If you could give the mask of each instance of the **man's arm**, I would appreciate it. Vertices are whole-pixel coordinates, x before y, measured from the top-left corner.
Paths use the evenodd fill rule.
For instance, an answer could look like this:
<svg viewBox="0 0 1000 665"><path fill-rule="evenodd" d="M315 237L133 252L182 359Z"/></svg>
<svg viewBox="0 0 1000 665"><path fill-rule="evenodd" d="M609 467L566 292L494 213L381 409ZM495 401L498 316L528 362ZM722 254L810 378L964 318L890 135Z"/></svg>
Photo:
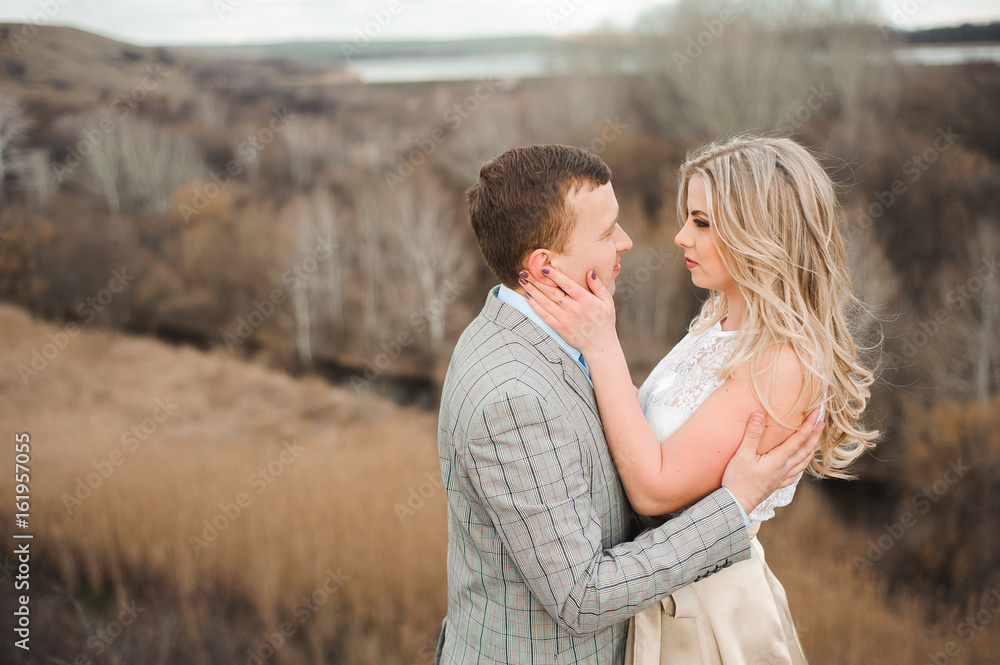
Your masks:
<svg viewBox="0 0 1000 665"><path fill-rule="evenodd" d="M740 508L727 490L720 488L680 516L630 542L603 549L599 506L592 505L589 458L584 446L562 416L531 394L509 394L484 407L464 460L471 480L507 550L529 588L559 625L575 636L593 632L628 619L663 596L725 566L749 557L749 541Z"/></svg>

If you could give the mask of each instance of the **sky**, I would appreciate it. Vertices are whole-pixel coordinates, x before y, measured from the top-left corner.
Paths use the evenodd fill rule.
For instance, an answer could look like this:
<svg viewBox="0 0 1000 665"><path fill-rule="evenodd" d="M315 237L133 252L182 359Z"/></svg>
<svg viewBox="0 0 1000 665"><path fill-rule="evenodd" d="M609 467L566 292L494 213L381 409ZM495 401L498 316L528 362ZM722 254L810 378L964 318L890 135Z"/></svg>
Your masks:
<svg viewBox="0 0 1000 665"><path fill-rule="evenodd" d="M4 0L0 9L0 21L72 26L142 46L198 44L267 43L287 41L354 39L361 29L381 40L406 39L453 39L471 37L519 35L558 35L586 33L604 25L630 29L639 15L651 7L668 3L661 0L420 0ZM1000 3L996 0L877 0L887 23L905 29L1000 21Z"/></svg>

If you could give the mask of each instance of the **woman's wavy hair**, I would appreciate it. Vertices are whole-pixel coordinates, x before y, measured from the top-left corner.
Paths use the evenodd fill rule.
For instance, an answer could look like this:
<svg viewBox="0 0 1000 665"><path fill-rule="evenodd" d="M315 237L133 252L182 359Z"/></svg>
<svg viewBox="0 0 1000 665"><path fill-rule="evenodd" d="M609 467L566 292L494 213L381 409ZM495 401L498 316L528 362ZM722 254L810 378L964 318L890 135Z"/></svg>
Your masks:
<svg viewBox="0 0 1000 665"><path fill-rule="evenodd" d="M826 404L826 424L817 453L808 470L817 477L852 478L846 469L872 446L880 433L864 429L859 421L869 398L875 375L860 363L846 313L855 305L844 249L838 226L844 218L832 180L811 152L790 139L743 136L709 144L691 152L680 170L678 212L682 225L687 215L687 189L692 176L700 176L705 187L713 236L722 260L746 301L743 318L733 349L718 376L724 380L749 359L753 392L773 419L782 423L769 405L762 384L768 369L773 376L776 345L790 345L803 368L806 412ZM713 290L689 328L693 332L703 331L728 315L726 294Z"/></svg>

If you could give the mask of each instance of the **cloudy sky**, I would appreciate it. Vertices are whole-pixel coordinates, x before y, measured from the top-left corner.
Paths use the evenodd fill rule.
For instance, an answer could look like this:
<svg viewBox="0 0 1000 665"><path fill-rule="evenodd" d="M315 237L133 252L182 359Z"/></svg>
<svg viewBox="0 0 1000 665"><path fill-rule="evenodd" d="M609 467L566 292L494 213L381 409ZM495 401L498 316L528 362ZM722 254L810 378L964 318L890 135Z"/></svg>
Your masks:
<svg viewBox="0 0 1000 665"><path fill-rule="evenodd" d="M641 12L655 5L664 4L662 0L474 0L4 0L0 9L0 21L69 25L141 45L207 44L212 43L259 43L300 40L353 39L356 28L362 28L381 14L386 25L378 29L380 39L448 39L494 35L561 34L585 32L603 25L630 28ZM906 29L1000 20L1000 3L995 0L878 0L887 23Z"/></svg>

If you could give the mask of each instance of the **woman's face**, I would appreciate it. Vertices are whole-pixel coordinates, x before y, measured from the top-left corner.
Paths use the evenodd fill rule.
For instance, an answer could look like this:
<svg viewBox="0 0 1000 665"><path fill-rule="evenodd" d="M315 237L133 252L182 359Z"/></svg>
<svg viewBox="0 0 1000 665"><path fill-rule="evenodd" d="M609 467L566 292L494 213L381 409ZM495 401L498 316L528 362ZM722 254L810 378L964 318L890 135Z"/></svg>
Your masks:
<svg viewBox="0 0 1000 665"><path fill-rule="evenodd" d="M710 218L705 187L700 175L695 175L689 180L687 194L687 207L685 223L680 231L675 237L675 243L684 250L687 269L691 270L692 280L696 286L707 289L712 289L728 294L736 291L736 284L724 264L719 254L711 227L715 222Z"/></svg>

